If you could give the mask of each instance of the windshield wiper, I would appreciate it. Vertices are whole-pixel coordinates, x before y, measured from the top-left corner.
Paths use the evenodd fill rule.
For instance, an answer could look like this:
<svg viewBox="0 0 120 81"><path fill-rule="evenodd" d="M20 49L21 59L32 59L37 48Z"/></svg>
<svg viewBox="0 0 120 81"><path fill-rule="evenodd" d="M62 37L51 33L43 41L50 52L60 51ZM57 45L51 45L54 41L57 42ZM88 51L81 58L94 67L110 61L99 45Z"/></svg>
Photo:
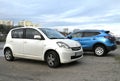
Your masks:
<svg viewBox="0 0 120 81"><path fill-rule="evenodd" d="M57 39L59 38L53 37L49 38L52 39Z"/></svg>
<svg viewBox="0 0 120 81"><path fill-rule="evenodd" d="M49 39L67 39L65 38L60 38L52 37Z"/></svg>
<svg viewBox="0 0 120 81"><path fill-rule="evenodd" d="M61 39L67 39L65 38L58 38Z"/></svg>

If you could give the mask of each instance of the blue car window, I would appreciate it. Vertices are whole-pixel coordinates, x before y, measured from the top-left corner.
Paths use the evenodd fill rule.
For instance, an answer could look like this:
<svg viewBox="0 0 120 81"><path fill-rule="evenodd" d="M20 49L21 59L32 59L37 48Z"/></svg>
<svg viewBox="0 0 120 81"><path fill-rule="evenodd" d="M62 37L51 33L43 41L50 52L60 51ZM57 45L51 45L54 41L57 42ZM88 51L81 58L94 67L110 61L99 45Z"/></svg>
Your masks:
<svg viewBox="0 0 120 81"><path fill-rule="evenodd" d="M89 37L94 36L99 34L99 32L84 32L83 37Z"/></svg>
<svg viewBox="0 0 120 81"><path fill-rule="evenodd" d="M75 38L81 38L82 37L82 33L80 32L79 32L72 34L72 37Z"/></svg>

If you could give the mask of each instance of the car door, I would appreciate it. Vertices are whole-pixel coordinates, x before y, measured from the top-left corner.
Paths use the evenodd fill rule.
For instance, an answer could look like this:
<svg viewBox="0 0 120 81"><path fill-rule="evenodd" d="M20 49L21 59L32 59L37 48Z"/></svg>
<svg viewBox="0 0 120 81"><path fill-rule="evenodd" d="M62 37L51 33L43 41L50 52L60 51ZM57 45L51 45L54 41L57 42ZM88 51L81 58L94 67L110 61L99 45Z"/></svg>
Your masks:
<svg viewBox="0 0 120 81"><path fill-rule="evenodd" d="M36 30L31 28L27 28L26 31L26 36L24 42L24 55L29 58L40 59L42 59L44 47L44 39L43 38L39 39L35 39L34 37L35 35L39 36L37 35L41 36L40 32L39 32Z"/></svg>
<svg viewBox="0 0 120 81"><path fill-rule="evenodd" d="M79 42L80 44L81 42L82 47L85 49L89 48L93 45L94 41L93 42L94 37L94 33L90 32L78 32L73 34L72 35L72 39Z"/></svg>
<svg viewBox="0 0 120 81"><path fill-rule="evenodd" d="M24 41L23 34L23 29L16 29L11 32L12 35L12 39L9 41L12 47L12 49L14 56L22 55L23 53L23 39Z"/></svg>
<svg viewBox="0 0 120 81"><path fill-rule="evenodd" d="M83 35L82 40L83 42L82 43L84 48L90 48L92 44L93 40L92 42L92 33L90 32L84 32Z"/></svg>
<svg viewBox="0 0 120 81"><path fill-rule="evenodd" d="M83 36L83 32L78 32L74 33L71 35L72 39L79 42L82 46L83 48L83 44L84 42L82 36Z"/></svg>
<svg viewBox="0 0 120 81"><path fill-rule="evenodd" d="M92 46L96 43L97 39L96 41L96 35L99 33L97 32L84 32L83 35L82 40L83 42L82 43L84 48L88 49L92 49Z"/></svg>

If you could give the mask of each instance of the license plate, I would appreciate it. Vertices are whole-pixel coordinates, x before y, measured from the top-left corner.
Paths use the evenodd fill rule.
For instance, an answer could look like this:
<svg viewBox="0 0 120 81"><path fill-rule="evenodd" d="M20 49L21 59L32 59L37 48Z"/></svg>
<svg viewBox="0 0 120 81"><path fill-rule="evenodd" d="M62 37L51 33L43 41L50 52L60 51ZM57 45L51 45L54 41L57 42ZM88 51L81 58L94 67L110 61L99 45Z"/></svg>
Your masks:
<svg viewBox="0 0 120 81"><path fill-rule="evenodd" d="M75 52L75 56L80 56L82 54L79 52Z"/></svg>

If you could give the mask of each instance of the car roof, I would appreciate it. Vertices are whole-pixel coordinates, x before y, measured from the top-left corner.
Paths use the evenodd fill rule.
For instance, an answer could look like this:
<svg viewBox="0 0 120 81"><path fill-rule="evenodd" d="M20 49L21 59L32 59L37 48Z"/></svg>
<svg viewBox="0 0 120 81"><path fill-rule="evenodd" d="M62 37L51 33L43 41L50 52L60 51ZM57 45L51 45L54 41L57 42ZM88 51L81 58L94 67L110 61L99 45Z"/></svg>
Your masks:
<svg viewBox="0 0 120 81"><path fill-rule="evenodd" d="M30 28L37 29L42 27L17 27L12 29L12 30L21 29Z"/></svg>
<svg viewBox="0 0 120 81"><path fill-rule="evenodd" d="M92 30L86 29L88 30L80 30L75 32L110 32L106 30Z"/></svg>

